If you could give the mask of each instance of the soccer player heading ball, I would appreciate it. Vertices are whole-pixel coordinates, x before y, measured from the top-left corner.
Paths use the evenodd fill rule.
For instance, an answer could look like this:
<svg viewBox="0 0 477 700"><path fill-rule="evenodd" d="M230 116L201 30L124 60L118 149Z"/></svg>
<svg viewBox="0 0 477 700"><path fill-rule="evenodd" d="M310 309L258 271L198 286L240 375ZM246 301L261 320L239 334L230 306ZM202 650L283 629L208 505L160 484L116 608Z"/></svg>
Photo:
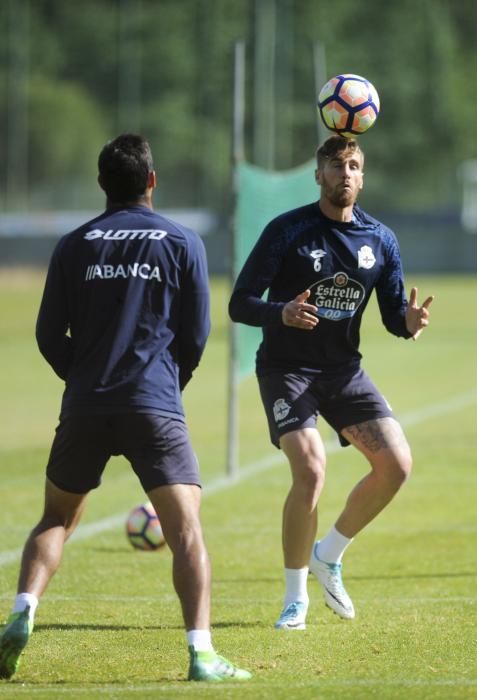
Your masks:
<svg viewBox="0 0 477 700"><path fill-rule="evenodd" d="M292 481L283 512L283 549L286 586L283 609L275 625L277 629L304 630L308 606L307 578L309 569L321 584L326 604L342 618L354 618L355 609L341 579L342 556L354 537L385 508L409 476L412 461L409 445L388 403L361 367L359 345L361 318L372 293L375 289L384 326L395 336L416 339L429 322L430 295L420 306L415 287L406 299L398 242L393 232L355 204L363 185L364 154L355 139L332 135L317 151L316 181L320 188L320 200L280 215L267 225L237 278L228 309L233 321L263 327L263 340L257 352L256 372L273 445L282 449L289 461ZM317 529L317 506L324 483L326 458L324 445L316 426L320 415L335 429L343 446L351 444L367 458L371 470L351 491L333 527L321 540L314 542ZM268 290L267 300L261 297Z"/></svg>

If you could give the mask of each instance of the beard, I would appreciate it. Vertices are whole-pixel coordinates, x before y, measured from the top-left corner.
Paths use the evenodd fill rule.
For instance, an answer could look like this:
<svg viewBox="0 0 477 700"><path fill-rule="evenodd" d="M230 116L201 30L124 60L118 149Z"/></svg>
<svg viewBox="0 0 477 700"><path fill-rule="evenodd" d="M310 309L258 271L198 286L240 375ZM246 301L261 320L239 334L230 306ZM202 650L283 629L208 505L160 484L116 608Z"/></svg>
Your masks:
<svg viewBox="0 0 477 700"><path fill-rule="evenodd" d="M341 185L339 185L333 188L324 182L322 186L322 190L324 195L331 204L339 208L344 208L354 204L357 198L357 192L352 187L349 189L343 189Z"/></svg>

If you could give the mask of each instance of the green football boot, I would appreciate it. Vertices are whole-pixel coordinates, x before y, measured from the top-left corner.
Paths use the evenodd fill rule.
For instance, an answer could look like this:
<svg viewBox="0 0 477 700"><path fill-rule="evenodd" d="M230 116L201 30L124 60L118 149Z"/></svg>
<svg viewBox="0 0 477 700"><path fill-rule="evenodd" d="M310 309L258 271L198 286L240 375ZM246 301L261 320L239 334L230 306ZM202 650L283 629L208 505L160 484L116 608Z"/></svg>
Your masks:
<svg viewBox="0 0 477 700"><path fill-rule="evenodd" d="M222 656L217 655L214 651L198 652L191 646L189 647L190 661L188 680L195 681L217 682L238 680L239 681L251 679L252 674L245 670L238 668Z"/></svg>
<svg viewBox="0 0 477 700"><path fill-rule="evenodd" d="M2 631L0 638L0 679L8 679L12 677L17 670L19 665L20 656L28 641L33 629L33 621L29 617L29 605L24 611L11 614L6 623Z"/></svg>

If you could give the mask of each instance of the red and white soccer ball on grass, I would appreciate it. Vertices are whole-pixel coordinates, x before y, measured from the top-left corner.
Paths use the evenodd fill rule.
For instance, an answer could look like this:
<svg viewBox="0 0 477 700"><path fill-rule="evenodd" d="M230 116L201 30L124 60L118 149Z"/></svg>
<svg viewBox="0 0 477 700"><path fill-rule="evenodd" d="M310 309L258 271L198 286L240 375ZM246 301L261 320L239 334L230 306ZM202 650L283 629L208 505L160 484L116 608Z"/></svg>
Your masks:
<svg viewBox="0 0 477 700"><path fill-rule="evenodd" d="M380 112L380 100L376 89L366 78L353 74L343 74L331 78L321 89L318 96L318 110L325 126L333 132L346 137L353 137L365 133L375 122Z"/></svg>
<svg viewBox="0 0 477 700"><path fill-rule="evenodd" d="M165 544L165 540L160 522L155 510L149 501L132 509L129 514L126 521L126 534L130 543L134 548L145 551L153 551L158 549Z"/></svg>

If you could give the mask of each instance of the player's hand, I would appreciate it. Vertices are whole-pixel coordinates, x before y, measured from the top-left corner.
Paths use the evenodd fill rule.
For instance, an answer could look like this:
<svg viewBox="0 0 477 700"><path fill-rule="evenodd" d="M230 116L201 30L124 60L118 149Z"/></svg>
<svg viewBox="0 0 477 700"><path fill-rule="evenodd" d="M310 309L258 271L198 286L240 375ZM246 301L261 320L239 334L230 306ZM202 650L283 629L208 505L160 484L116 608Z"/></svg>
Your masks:
<svg viewBox="0 0 477 700"><path fill-rule="evenodd" d="M307 330L311 330L318 324L319 320L316 314L317 311L316 306L306 303L311 293L309 289L307 289L293 300L287 303L282 310L282 320L284 325Z"/></svg>
<svg viewBox="0 0 477 700"><path fill-rule="evenodd" d="M412 334L412 339L415 341L421 333L424 328L429 325L429 308L434 299L434 296L429 296L420 307L418 304L417 299L418 288L414 287L411 290L409 302L405 313L406 327L408 332Z"/></svg>

